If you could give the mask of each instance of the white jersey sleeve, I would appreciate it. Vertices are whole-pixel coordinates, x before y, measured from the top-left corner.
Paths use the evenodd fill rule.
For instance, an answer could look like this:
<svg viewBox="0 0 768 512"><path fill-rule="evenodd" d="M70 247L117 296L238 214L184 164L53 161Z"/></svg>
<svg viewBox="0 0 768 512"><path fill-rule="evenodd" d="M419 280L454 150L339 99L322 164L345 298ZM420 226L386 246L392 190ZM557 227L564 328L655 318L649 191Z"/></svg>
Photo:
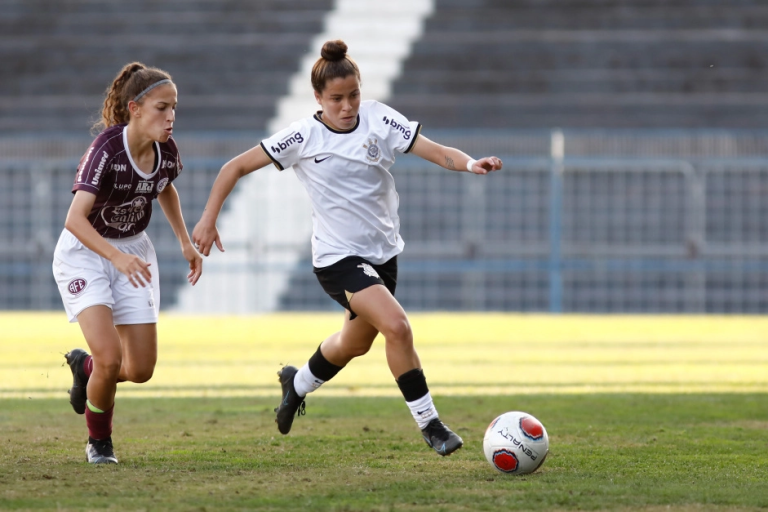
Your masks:
<svg viewBox="0 0 768 512"><path fill-rule="evenodd" d="M280 131L261 142L262 148L277 168L281 171L296 164L305 155L309 130L305 123L299 121L293 123L287 128Z"/></svg>
<svg viewBox="0 0 768 512"><path fill-rule="evenodd" d="M380 121L389 126L387 138L387 145L400 153L408 153L412 149L421 129L421 124L416 121L410 121L404 116L394 109L384 104L376 102L374 106L374 110Z"/></svg>

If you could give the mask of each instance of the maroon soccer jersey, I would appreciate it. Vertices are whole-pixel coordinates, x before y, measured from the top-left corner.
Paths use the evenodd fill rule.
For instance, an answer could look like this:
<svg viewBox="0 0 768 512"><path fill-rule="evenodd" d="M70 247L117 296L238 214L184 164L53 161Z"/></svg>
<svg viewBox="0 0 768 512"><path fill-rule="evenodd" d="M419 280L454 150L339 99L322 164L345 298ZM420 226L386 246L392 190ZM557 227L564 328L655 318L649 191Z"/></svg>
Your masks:
<svg viewBox="0 0 768 512"><path fill-rule="evenodd" d="M170 183L177 177L183 167L175 141L171 138L165 143L155 142L156 162L152 174L147 174L138 169L134 164L128 149L125 123L110 127L99 134L80 161L72 192L82 190L95 194L96 198L88 219L99 234L107 238L123 238L140 233L148 226L152 211L152 201Z"/></svg>

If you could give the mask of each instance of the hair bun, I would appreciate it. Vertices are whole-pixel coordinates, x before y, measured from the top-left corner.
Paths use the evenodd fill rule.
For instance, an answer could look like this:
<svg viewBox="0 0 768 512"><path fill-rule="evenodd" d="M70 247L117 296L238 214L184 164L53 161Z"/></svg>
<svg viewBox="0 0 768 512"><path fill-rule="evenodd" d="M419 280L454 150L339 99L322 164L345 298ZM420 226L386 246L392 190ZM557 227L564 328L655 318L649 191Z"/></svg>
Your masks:
<svg viewBox="0 0 768 512"><path fill-rule="evenodd" d="M334 41L327 41L323 46L321 52L321 57L326 60L333 62L343 60L347 54L348 46L341 40L336 40Z"/></svg>
<svg viewBox="0 0 768 512"><path fill-rule="evenodd" d="M133 62L123 67L125 68L123 69L130 75L140 70L145 69L146 69L146 67L143 63L139 62Z"/></svg>

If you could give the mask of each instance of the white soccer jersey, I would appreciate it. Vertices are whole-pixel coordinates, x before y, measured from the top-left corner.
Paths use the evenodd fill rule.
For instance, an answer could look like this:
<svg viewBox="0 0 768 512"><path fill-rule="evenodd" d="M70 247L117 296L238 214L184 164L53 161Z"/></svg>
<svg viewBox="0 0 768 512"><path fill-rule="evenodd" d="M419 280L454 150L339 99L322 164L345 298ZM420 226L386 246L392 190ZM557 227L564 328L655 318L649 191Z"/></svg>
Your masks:
<svg viewBox="0 0 768 512"><path fill-rule="evenodd" d="M421 128L420 123L409 121L395 110L379 102L370 100L361 102L357 122L354 128L345 132L334 130L321 121L321 113L292 123L289 127L262 141L261 146L279 170L292 166L308 193L312 204L313 230L312 243L313 265L319 268L326 267L348 256L360 256L375 264L382 264L403 251L404 243L399 234L400 223L398 215L399 198L395 188L394 179L389 170L395 160L395 152L406 153L412 149Z"/></svg>

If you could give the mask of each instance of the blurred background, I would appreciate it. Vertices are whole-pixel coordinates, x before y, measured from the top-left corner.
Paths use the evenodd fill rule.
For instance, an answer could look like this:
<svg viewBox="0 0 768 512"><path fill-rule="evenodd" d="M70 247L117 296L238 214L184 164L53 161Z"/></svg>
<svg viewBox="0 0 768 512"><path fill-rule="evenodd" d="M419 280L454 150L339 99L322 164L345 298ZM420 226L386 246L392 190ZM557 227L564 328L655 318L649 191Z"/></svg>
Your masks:
<svg viewBox="0 0 768 512"><path fill-rule="evenodd" d="M399 299L407 311L511 311L613 313L767 313L768 301L768 5L758 0L280 0L188 0L111 2L92 0L0 0L0 277L0 310L63 310L51 271L52 254L69 206L76 165L93 138L89 128L98 120L104 91L124 64L135 60L169 71L180 90L174 134L186 167L176 184L190 233L199 218L220 165L292 121L316 112L308 74L325 40L344 38L361 69L364 99L376 99L423 123L423 135L478 157L496 155L505 161L504 171L485 177L449 172L404 154L392 169L398 189L405 251L400 258ZM163 311L226 313L335 310L339 307L323 293L312 272L309 240L311 225L308 198L292 173L268 167L243 179L227 203L218 224L227 252L209 257L200 284L190 288L177 242L158 207L149 230L160 260Z"/></svg>

